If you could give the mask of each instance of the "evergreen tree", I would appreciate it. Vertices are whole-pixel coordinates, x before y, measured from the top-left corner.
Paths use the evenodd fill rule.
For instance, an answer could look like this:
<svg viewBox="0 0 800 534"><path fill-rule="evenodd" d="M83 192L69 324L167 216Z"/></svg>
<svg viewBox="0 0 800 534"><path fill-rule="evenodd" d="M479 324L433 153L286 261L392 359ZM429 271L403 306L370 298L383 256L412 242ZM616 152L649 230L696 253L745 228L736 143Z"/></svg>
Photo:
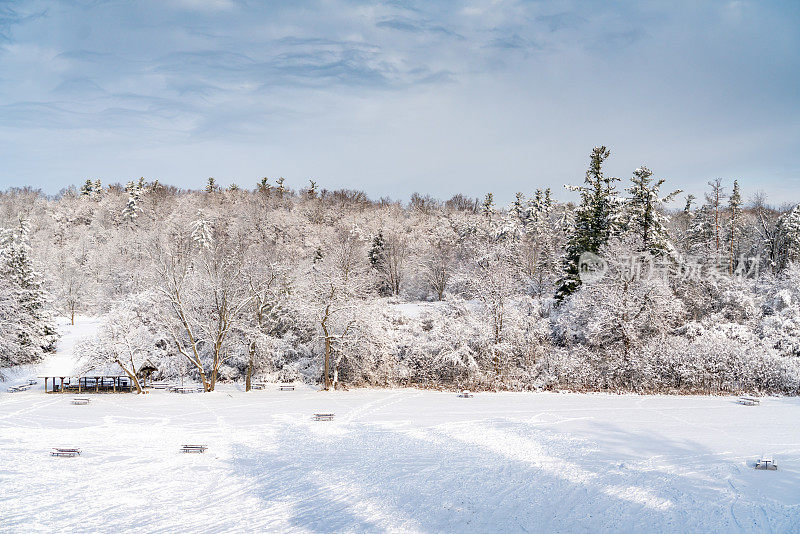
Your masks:
<svg viewBox="0 0 800 534"><path fill-rule="evenodd" d="M267 177L264 177L258 182L257 187L258 192L266 194L268 194L271 188L271 186Z"/></svg>
<svg viewBox="0 0 800 534"><path fill-rule="evenodd" d="M283 198L285 191L286 193L286 189L284 186L285 178L281 177L276 180L278 196L281 198Z"/></svg>
<svg viewBox="0 0 800 534"><path fill-rule="evenodd" d="M711 188L710 192L706 194L706 202L711 208L714 218L714 243L716 253L720 252L721 243L720 236L720 217L722 206L722 202L725 197L724 189L721 180L718 178L707 183Z"/></svg>
<svg viewBox="0 0 800 534"><path fill-rule="evenodd" d="M730 246L729 269L729 274L732 275L734 267L734 257L736 249L735 245L738 228L737 216L742 203L741 198L738 181L734 179L733 187L733 191L729 199L729 206L731 214L730 231Z"/></svg>
<svg viewBox="0 0 800 534"><path fill-rule="evenodd" d="M688 251L693 254L707 255L715 252L715 216L714 211L711 205L705 204L691 214L688 228L686 234L686 241L685 246Z"/></svg>
<svg viewBox="0 0 800 534"><path fill-rule="evenodd" d="M81 196L86 196L90 197L94 195L94 185L91 180L87 179L83 185L81 186L80 191Z"/></svg>
<svg viewBox="0 0 800 534"><path fill-rule="evenodd" d="M370 263L373 268L378 268L385 259L386 255L385 248L385 241L381 230L380 229L373 239L372 245L368 254Z"/></svg>
<svg viewBox="0 0 800 534"><path fill-rule="evenodd" d="M125 189L128 194L128 200L126 205L122 212L122 215L125 220L132 221L137 218L140 210L139 205L139 201L144 185L143 178L137 184L132 181L127 183Z"/></svg>
<svg viewBox="0 0 800 534"><path fill-rule="evenodd" d="M616 233L619 225L619 201L616 197L616 183L620 179L605 176L602 171L602 165L611 153L604 145L593 149L590 158L590 166L586 173L585 186L570 186L570 190L577 191L582 199L575 211L569 237L565 248L563 276L559 282L556 297L560 301L577 290L580 285L579 263L581 254L588 252L597 254L610 237Z"/></svg>
<svg viewBox="0 0 800 534"><path fill-rule="evenodd" d="M495 211L494 206L493 193L487 193L484 199L482 206L482 212L487 218L491 220L491 218Z"/></svg>
<svg viewBox="0 0 800 534"><path fill-rule="evenodd" d="M694 195L690 194L686 196L686 203L683 212L688 215L691 214L692 206L693 201L697 198Z"/></svg>
<svg viewBox="0 0 800 534"><path fill-rule="evenodd" d="M525 198L524 194L521 192L517 192L515 196L515 200L512 206L511 212L524 225L527 214L527 210Z"/></svg>
<svg viewBox="0 0 800 534"><path fill-rule="evenodd" d="M776 266L776 270L782 270L790 263L797 263L800 259L800 205L796 205L791 211L780 216L776 223L776 229L773 235L774 247L777 251Z"/></svg>
<svg viewBox="0 0 800 534"><path fill-rule="evenodd" d="M368 255L371 268L381 275L378 285L379 295L387 296L392 294L392 287L383 276L387 269L388 256L387 245L381 230L379 230L378 234L374 237Z"/></svg>
<svg viewBox="0 0 800 534"><path fill-rule="evenodd" d="M2 284L6 311L13 313L13 317L6 317L4 321L3 343L4 347L2 359L11 364L33 363L41 360L45 352L54 352L57 335L53 318L50 309L49 296L43 286L42 276L34 269L29 241L30 228L26 220L20 219L17 227L0 231L0 280Z"/></svg>
<svg viewBox="0 0 800 534"><path fill-rule="evenodd" d="M637 234L640 238L644 249L655 255L672 253L673 249L666 227L668 217L658 209L676 197L682 191L678 190L660 198L660 188L666 180L654 181L651 170L644 166L635 170L631 179L632 186L626 189L631 195L626 203L624 224L628 230Z"/></svg>
<svg viewBox="0 0 800 534"><path fill-rule="evenodd" d="M202 211L198 211L198 219L191 223L191 235L192 239L200 249L207 249L211 247L213 243L213 223L207 219Z"/></svg>

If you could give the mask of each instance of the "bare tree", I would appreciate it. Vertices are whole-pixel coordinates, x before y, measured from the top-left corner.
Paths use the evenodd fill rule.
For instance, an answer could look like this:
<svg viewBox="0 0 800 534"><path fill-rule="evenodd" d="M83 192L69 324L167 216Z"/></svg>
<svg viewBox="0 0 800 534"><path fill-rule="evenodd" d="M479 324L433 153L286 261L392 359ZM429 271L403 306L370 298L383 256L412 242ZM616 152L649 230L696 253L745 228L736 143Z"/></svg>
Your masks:
<svg viewBox="0 0 800 534"><path fill-rule="evenodd" d="M220 229L216 228L207 221L195 221L191 234L179 231L174 233L172 237L156 246L156 267L159 277L157 288L162 297L174 344L179 354L186 358L198 373L206 391L213 391L217 382L220 366L225 361L228 337L235 325L242 321L245 308L251 303L253 296L241 279L244 251L242 245L234 242Z"/></svg>
<svg viewBox="0 0 800 534"><path fill-rule="evenodd" d="M304 279L300 281L300 290L295 296L300 307L305 309L317 325L323 344L322 381L325 390L335 387L338 382L339 364L343 355L341 351L345 340L354 333L359 308L363 306L362 300L368 293L368 281L364 250L364 242L357 228L341 229L337 232L335 241L320 258L316 258L311 264Z"/></svg>

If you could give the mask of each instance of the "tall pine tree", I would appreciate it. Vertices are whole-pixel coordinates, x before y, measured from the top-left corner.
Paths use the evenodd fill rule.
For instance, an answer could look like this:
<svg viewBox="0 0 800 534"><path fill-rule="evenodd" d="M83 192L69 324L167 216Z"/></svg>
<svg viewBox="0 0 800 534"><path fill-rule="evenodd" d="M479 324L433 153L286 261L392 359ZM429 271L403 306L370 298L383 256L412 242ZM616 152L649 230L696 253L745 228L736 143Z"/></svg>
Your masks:
<svg viewBox="0 0 800 534"><path fill-rule="evenodd" d="M42 359L45 353L54 351L57 335L48 296L43 285L42 276L34 269L29 241L30 228L26 220L20 218L19 223L16 227L0 231L0 282L2 286L2 297L5 317L2 317L3 363L12 365L37 362Z"/></svg>
<svg viewBox="0 0 800 534"><path fill-rule="evenodd" d="M564 254L564 270L562 278L559 280L556 298L560 301L578 289L581 283L580 279L579 264L581 254L586 252L597 253L600 249L617 230L619 223L619 204L615 183L620 179L606 176L602 173L602 165L611 153L604 145L593 149L590 158L590 165L585 178L585 186L569 186L570 190L577 191L581 198L580 203L575 212Z"/></svg>
<svg viewBox="0 0 800 534"><path fill-rule="evenodd" d="M626 189L631 194L625 205L625 213L624 222L627 229L637 234L641 238L645 250L655 255L671 254L673 250L666 227L668 219L659 208L672 200L683 191L677 190L663 197L660 196L660 188L666 180L654 181L651 170L644 166L635 170L631 179L632 186Z"/></svg>

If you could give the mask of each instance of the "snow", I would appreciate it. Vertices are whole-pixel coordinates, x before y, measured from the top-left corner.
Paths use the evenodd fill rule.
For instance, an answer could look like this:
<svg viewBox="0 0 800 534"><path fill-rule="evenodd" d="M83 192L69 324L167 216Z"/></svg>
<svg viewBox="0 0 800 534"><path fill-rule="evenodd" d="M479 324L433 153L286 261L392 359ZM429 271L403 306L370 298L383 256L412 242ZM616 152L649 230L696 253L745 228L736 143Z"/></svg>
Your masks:
<svg viewBox="0 0 800 534"><path fill-rule="evenodd" d="M186 395L155 391L145 395L91 395L90 406L72 406L69 395L45 395L40 388L20 393L0 392L0 532L88 531L167 532L271 531L288 532L489 532L608 532L612 531L797 532L800 524L800 398L763 398L760 407L744 407L730 397L531 393L477 393L473 399L459 398L456 393L405 389L322 392L306 387L283 393L276 386L246 393L237 385L223 385L215 393ZM57 357L67 362L73 341L91 330L90 321L66 329ZM75 446L84 450L79 458L50 458L49 448ZM755 471L754 462L766 451L780 464L777 471ZM184 442L209 445L206 454L183 455L177 451ZM336 412L334 422L313 422L314 412Z"/></svg>
<svg viewBox="0 0 800 534"><path fill-rule="evenodd" d="M76 358L73 351L76 344L83 339L94 335L101 322L100 319L90 317L76 316L74 326L65 318L57 318L57 325L61 334L56 350L56 354L49 355L38 367L39 376L75 376L79 374Z"/></svg>
<svg viewBox="0 0 800 534"><path fill-rule="evenodd" d="M2 375L6 380L1 384L5 387L26 383L29 378L63 376L77 376L80 372L77 360L74 354L74 346L83 339L94 335L101 322L99 318L76 315L75 320L75 325L71 325L69 318L61 317L56 318L56 325L61 336L57 344L55 354L47 354L41 363L30 365L25 365L2 369Z"/></svg>

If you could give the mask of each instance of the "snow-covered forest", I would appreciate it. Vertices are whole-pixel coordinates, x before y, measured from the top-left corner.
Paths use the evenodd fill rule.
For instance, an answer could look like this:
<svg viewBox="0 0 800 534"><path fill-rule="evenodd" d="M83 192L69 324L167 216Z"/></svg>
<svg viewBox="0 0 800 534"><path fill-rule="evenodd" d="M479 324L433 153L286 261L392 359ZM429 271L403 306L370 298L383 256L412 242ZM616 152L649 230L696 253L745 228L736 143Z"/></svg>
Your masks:
<svg viewBox="0 0 800 534"><path fill-rule="evenodd" d="M104 319L96 337L84 341L77 349L87 369L117 364L135 378L147 367L155 378L185 376L201 381L209 392L220 380L299 379L328 388L369 385L488 389L561 389L691 393L756 391L795 394L800 386L800 238L800 206L774 206L764 197L742 198L737 181L711 180L704 200L676 191L645 166L620 179L603 174L607 148L592 150L585 179L570 187L578 196L542 189L525 190L510 206L496 206L491 193L478 200L457 194L445 201L416 193L408 202L369 199L362 191L327 189L311 180L301 191L288 188L282 178L220 188L211 178L197 190L183 190L145 179L110 186L94 180L51 197L31 189L10 189L0 193L2 237L0 292L0 367L36 362L55 346L54 316L93 315Z"/></svg>

